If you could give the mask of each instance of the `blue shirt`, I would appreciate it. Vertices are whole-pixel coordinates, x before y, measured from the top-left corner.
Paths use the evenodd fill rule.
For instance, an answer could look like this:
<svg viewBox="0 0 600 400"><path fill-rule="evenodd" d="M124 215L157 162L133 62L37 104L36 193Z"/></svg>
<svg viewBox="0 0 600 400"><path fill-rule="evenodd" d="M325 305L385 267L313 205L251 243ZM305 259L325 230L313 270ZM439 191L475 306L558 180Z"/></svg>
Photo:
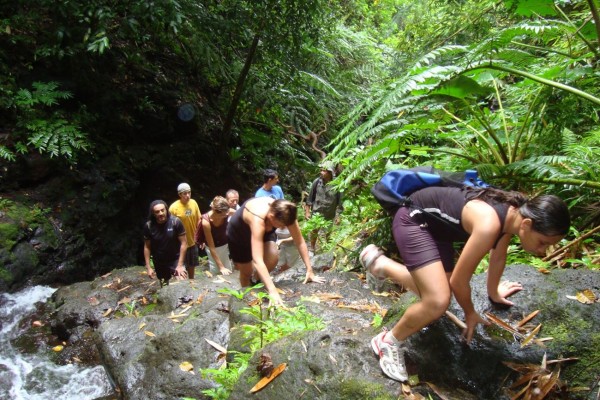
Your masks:
<svg viewBox="0 0 600 400"><path fill-rule="evenodd" d="M284 195L282 190L280 186L278 185L274 185L271 190L266 190L262 187L257 190L255 194L255 197L270 197L276 199L284 199Z"/></svg>

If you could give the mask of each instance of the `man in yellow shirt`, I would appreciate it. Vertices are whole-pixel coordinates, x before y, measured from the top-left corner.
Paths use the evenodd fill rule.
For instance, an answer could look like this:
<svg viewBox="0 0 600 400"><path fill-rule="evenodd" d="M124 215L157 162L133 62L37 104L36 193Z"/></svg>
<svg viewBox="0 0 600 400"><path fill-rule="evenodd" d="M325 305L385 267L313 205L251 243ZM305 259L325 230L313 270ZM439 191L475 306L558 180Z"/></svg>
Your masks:
<svg viewBox="0 0 600 400"><path fill-rule="evenodd" d="M185 264L188 274L189 280L194 278L195 267L199 265L199 257L198 248L195 243L195 236L198 225L201 218L201 213L196 201L191 198L191 188L189 184L185 183L181 183L177 188L179 199L170 205L169 211L172 215L177 216L182 222L185 228L187 244L188 246L185 258Z"/></svg>

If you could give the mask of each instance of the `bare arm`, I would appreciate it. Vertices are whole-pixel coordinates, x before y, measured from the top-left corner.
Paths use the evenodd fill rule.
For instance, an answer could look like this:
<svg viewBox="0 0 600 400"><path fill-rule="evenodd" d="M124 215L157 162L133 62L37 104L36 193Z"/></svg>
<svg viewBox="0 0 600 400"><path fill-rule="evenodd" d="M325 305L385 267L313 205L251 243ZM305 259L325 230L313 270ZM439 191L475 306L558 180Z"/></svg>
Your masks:
<svg viewBox="0 0 600 400"><path fill-rule="evenodd" d="M463 333L469 343L471 339L475 328L478 323L489 324L476 311L472 302L470 281L475 270L482 259L492 247L500 231L500 223L492 207L482 202L474 201L468 203L463 210L463 225L467 231L470 231L470 236L463 249L450 278L450 285L455 298L464 311L467 328Z"/></svg>
<svg viewBox="0 0 600 400"><path fill-rule="evenodd" d="M155 273L150 264L151 248L150 240L144 240L144 253L145 265L147 272L147 273L150 278L154 278L155 277Z"/></svg>
<svg viewBox="0 0 600 400"><path fill-rule="evenodd" d="M511 306L515 304L505 298L523 289L522 285L517 282L506 282L500 283L501 278L505 268L507 251L511 237L512 236L506 233L500 240L496 246L496 248L491 250L487 281L487 290L489 298L494 302Z"/></svg>
<svg viewBox="0 0 600 400"><path fill-rule="evenodd" d="M187 276L187 271L184 265L186 252L187 250L187 241L185 233L177 237L179 238L180 246L180 251L178 263L176 268L176 272L178 276Z"/></svg>
<svg viewBox="0 0 600 400"><path fill-rule="evenodd" d="M244 218L250 227L251 235L251 247L253 266L273 301L277 305L283 305L283 302L272 280L264 260L264 245L265 225L264 220L252 214L248 211L244 209Z"/></svg>
<svg viewBox="0 0 600 400"><path fill-rule="evenodd" d="M307 270L305 279L303 283L312 282L322 283L326 280L322 277L315 276L312 266L305 241L302 235L299 225L296 220L293 224L287 227L289 231L301 257L305 265Z"/></svg>

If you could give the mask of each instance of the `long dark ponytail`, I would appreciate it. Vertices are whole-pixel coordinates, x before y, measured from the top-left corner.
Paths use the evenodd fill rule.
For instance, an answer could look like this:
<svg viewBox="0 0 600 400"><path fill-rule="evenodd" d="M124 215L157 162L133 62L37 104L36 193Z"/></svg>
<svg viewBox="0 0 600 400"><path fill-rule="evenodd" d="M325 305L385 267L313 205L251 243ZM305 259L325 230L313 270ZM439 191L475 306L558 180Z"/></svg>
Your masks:
<svg viewBox="0 0 600 400"><path fill-rule="evenodd" d="M523 193L512 191L505 191L493 188L488 188L480 190L475 190L472 198L484 200L489 200L502 203L506 203L518 209L522 217L532 219L532 229L546 236L565 235L568 233L570 226L570 216L568 208L565 202L557 196L553 195L541 195L531 198L527 198Z"/></svg>

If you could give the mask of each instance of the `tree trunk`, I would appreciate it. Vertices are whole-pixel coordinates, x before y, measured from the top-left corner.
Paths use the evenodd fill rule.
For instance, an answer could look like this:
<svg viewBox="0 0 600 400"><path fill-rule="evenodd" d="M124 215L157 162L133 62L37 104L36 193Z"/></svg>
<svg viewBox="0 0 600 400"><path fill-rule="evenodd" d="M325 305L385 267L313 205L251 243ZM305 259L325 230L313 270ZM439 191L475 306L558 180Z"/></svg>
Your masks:
<svg viewBox="0 0 600 400"><path fill-rule="evenodd" d="M231 131L237 108L241 99L245 81L247 77L255 55L256 53L259 41L259 35L256 33L246 58L244 66L238 78L237 83L223 127L221 144L223 148L227 149L228 147L231 135Z"/></svg>

